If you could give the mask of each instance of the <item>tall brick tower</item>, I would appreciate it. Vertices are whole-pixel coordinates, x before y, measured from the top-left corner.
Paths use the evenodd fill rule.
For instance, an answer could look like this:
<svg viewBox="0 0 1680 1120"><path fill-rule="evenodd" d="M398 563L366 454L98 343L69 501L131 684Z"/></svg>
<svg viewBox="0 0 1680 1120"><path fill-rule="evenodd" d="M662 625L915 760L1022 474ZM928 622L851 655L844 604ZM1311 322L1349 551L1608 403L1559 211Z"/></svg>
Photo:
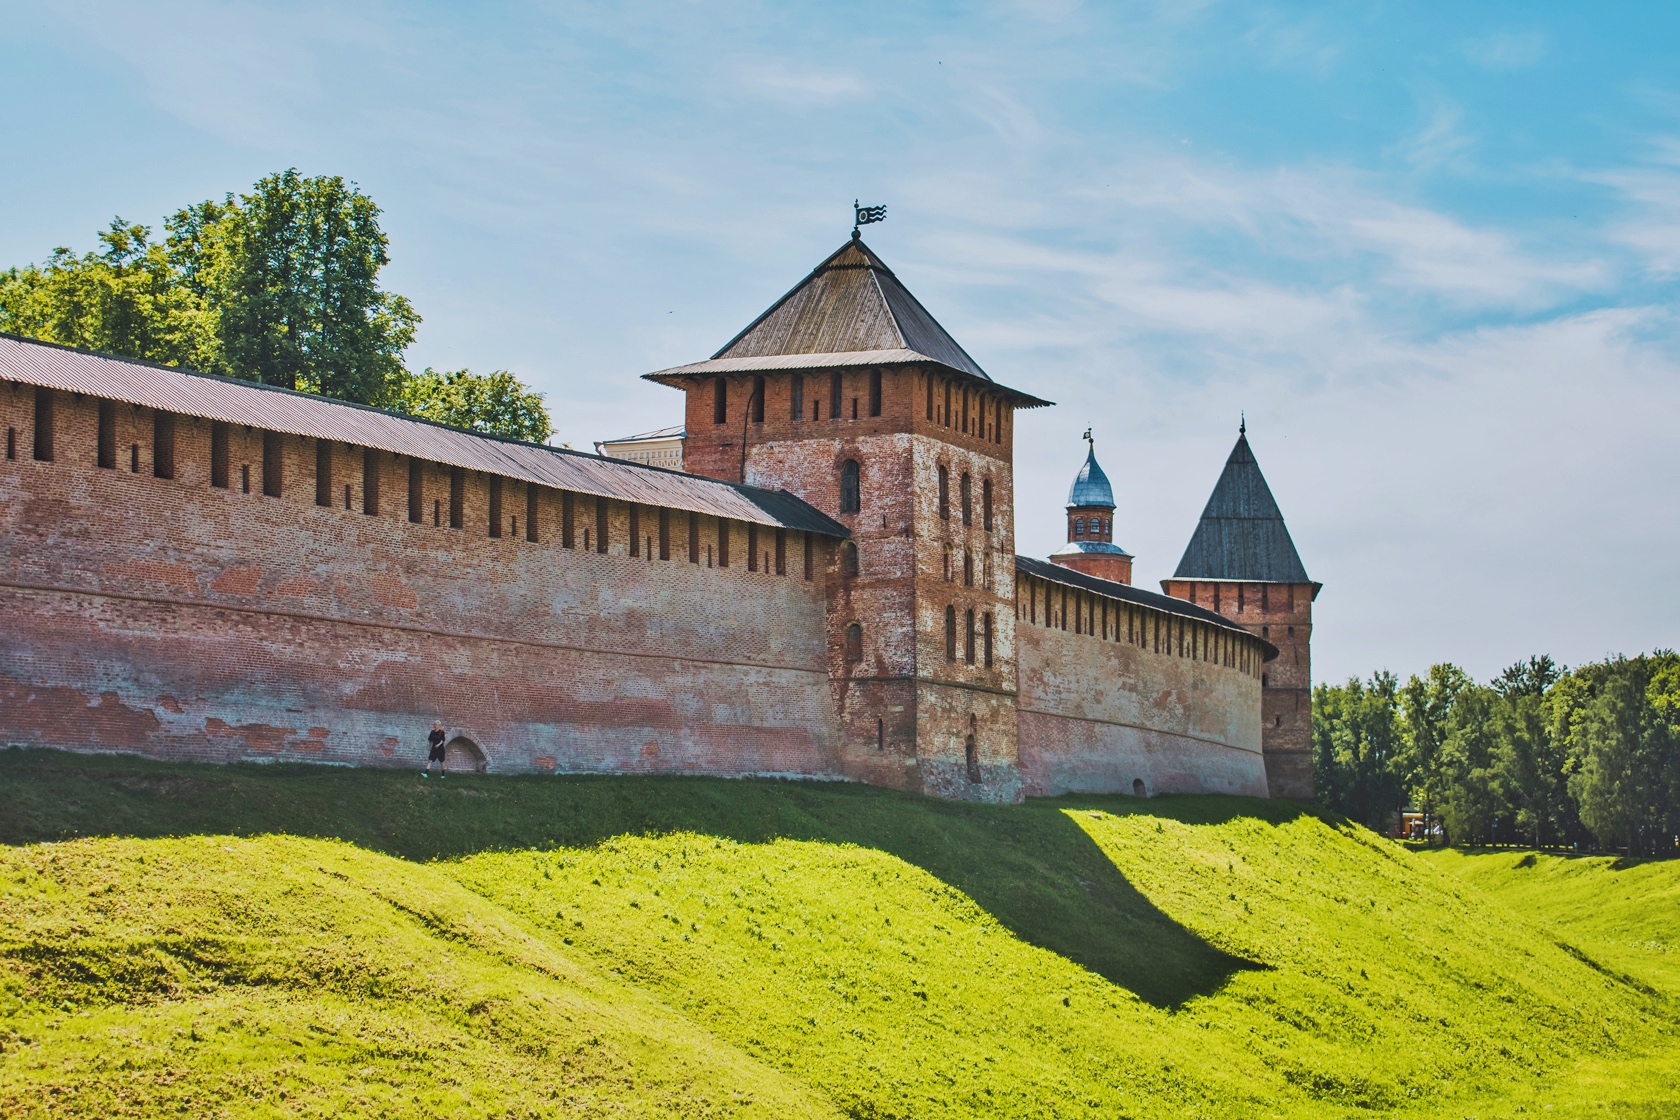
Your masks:
<svg viewBox="0 0 1680 1120"><path fill-rule="evenodd" d="M839 762L846 772L872 782L966 799L1015 800L1021 796L1016 720L1015 569L1012 458L1013 412L1049 403L993 382L854 232L852 238L710 359L646 376L686 392L684 468L690 472L790 492L836 518L852 532L826 563L830 673L843 732Z"/></svg>
<svg viewBox="0 0 1680 1120"><path fill-rule="evenodd" d="M1071 486L1067 506L1067 544L1048 557L1054 563L1093 576L1128 585L1132 582L1132 555L1113 543L1113 514L1116 507L1110 483L1094 457L1094 441L1089 430L1084 435L1089 445L1087 459Z"/></svg>
<svg viewBox="0 0 1680 1120"><path fill-rule="evenodd" d="M1310 801L1314 793L1311 732L1310 638L1312 605L1322 585L1308 578L1279 509L1248 444L1245 423L1173 577L1162 582L1164 592L1228 616L1278 648L1280 655L1269 663L1262 678L1262 744L1270 796Z"/></svg>

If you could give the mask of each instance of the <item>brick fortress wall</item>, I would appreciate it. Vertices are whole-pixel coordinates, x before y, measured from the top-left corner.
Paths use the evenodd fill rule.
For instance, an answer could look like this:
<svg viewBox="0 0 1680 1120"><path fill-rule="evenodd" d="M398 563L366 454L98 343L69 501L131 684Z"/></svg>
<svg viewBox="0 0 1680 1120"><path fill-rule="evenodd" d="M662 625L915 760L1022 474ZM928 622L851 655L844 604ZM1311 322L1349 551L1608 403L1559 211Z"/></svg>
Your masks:
<svg viewBox="0 0 1680 1120"><path fill-rule="evenodd" d="M526 484L500 479L500 537L491 537L492 478L463 471L456 504L449 467L418 464L418 524L410 522L410 460L348 446L268 434L269 466L279 457L280 496L265 494L265 433L237 426L227 430L227 488L211 485L212 423L174 416L172 479L155 477L153 412L112 403L114 467L97 467L98 400L55 392L52 460L34 459L34 389L0 382L0 420L10 450L0 473L0 742L211 760L286 759L377 765L419 765L432 717L480 746L493 770L654 771L839 776L840 766L825 644L825 585L833 577L834 541L812 536L809 579L804 534L698 516L692 553L687 512L666 511L662 538L660 510L606 501L607 552L599 552L595 498L572 495L572 548L563 541L563 494L535 486L536 542L530 535ZM730 539L730 566L719 565L719 529ZM374 503L363 481L376 477Z"/></svg>
<svg viewBox="0 0 1680 1120"><path fill-rule="evenodd" d="M1020 664L1019 713L1021 766L1028 795L1049 796L1069 792L1132 792L1141 780L1143 793L1215 792L1267 796L1268 787L1257 718L1264 665L1259 643L1208 624L1024 575L1018 605Z"/></svg>
<svg viewBox="0 0 1680 1120"><path fill-rule="evenodd" d="M1314 584L1244 583L1231 581L1169 580L1162 582L1167 594L1218 612L1278 647L1280 655L1266 665L1262 677L1261 724L1267 775L1272 797L1311 800L1314 794L1312 751L1310 650L1312 602L1317 589Z"/></svg>

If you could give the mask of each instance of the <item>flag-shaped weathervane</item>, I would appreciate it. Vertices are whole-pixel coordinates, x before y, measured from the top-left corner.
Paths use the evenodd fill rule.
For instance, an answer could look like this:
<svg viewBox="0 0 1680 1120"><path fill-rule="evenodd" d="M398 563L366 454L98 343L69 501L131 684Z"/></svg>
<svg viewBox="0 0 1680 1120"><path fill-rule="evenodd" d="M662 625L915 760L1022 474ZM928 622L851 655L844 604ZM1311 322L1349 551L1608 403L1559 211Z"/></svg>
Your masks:
<svg viewBox="0 0 1680 1120"><path fill-rule="evenodd" d="M862 225L874 224L885 220L887 209L885 205L866 207L861 206L854 199L854 227L852 233L854 239L859 238L859 230Z"/></svg>

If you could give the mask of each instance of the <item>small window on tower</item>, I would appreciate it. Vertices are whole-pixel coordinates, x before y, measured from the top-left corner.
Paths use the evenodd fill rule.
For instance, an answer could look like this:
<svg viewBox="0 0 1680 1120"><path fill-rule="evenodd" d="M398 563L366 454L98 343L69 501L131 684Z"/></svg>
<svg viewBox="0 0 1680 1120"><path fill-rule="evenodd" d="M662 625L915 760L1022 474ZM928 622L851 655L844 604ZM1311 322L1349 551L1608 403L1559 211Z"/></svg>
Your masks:
<svg viewBox="0 0 1680 1120"><path fill-rule="evenodd" d="M97 467L115 469L116 465L116 431L115 402L101 399L98 403L97 430Z"/></svg>
<svg viewBox="0 0 1680 1120"><path fill-rule="evenodd" d="M228 424L221 422L213 422L211 428L211 485L216 488L225 489L229 488L229 433Z"/></svg>
<svg viewBox="0 0 1680 1120"><path fill-rule="evenodd" d="M870 370L869 392L869 416L877 417L882 414L882 372L878 369Z"/></svg>
<svg viewBox="0 0 1680 1120"><path fill-rule="evenodd" d="M858 513L861 508L860 479L860 467L856 460L847 460L842 464L840 483L840 513Z"/></svg>
<svg viewBox="0 0 1680 1120"><path fill-rule="evenodd" d="M419 524L423 522L423 494L424 466L421 460L410 457L408 465L408 519L410 523Z"/></svg>
<svg viewBox="0 0 1680 1120"><path fill-rule="evenodd" d="M848 577L856 577L859 573L859 563L858 550L854 542L847 540L842 543L841 550L841 567L842 575Z"/></svg>
<svg viewBox="0 0 1680 1120"><path fill-rule="evenodd" d="M945 613L945 632L946 656L948 661L953 662L957 661L957 645L956 614L954 606L947 606Z"/></svg>
<svg viewBox="0 0 1680 1120"><path fill-rule="evenodd" d="M164 411L154 411L153 472L155 477L163 479L173 479L175 475L175 438L176 426L174 414Z"/></svg>
<svg viewBox="0 0 1680 1120"><path fill-rule="evenodd" d="M1074 535L1081 538L1084 534L1084 518L1075 518L1074 525Z"/></svg>
<svg viewBox="0 0 1680 1120"><path fill-rule="evenodd" d="M949 472L947 466L941 465L937 468L938 491L938 511L941 519L950 520L950 499Z"/></svg>
<svg viewBox="0 0 1680 1120"><path fill-rule="evenodd" d="M790 411L791 419L796 422L804 420L804 376L796 374L791 378Z"/></svg>
<svg viewBox="0 0 1680 1120"><path fill-rule="evenodd" d="M965 471L960 477L959 488L960 504L963 524L967 526L972 524L972 487L970 475Z"/></svg>
<svg viewBox="0 0 1680 1120"><path fill-rule="evenodd" d="M843 375L837 371L831 374L830 381L830 389L829 414L831 420L837 420L841 418L843 402Z"/></svg>
<svg viewBox="0 0 1680 1120"><path fill-rule="evenodd" d="M862 643L862 629L860 624L852 623L846 628L844 643L844 660L854 663L861 661L863 656Z"/></svg>
<svg viewBox="0 0 1680 1120"><path fill-rule="evenodd" d="M982 481L982 522L984 530L991 531L993 527L993 506L992 483L990 478Z"/></svg>
<svg viewBox="0 0 1680 1120"><path fill-rule="evenodd" d="M762 423L764 419L764 406L766 390L766 384L764 376L754 376L753 383L751 410L752 423Z"/></svg>
<svg viewBox="0 0 1680 1120"><path fill-rule="evenodd" d="M719 377L714 380L713 420L714 424L721 425L727 423L728 393L727 378Z"/></svg>

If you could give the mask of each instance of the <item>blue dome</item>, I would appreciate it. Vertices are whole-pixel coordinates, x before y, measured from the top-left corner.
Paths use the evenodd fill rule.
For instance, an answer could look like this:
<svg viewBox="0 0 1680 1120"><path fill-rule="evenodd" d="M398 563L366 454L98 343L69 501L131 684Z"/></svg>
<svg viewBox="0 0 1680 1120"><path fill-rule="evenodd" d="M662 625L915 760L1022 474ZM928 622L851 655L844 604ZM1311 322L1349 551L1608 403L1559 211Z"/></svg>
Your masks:
<svg viewBox="0 0 1680 1120"><path fill-rule="evenodd" d="M1115 508L1115 502L1109 481L1095 459L1093 445L1085 463L1077 475L1071 487L1067 504L1070 508L1093 506Z"/></svg>

